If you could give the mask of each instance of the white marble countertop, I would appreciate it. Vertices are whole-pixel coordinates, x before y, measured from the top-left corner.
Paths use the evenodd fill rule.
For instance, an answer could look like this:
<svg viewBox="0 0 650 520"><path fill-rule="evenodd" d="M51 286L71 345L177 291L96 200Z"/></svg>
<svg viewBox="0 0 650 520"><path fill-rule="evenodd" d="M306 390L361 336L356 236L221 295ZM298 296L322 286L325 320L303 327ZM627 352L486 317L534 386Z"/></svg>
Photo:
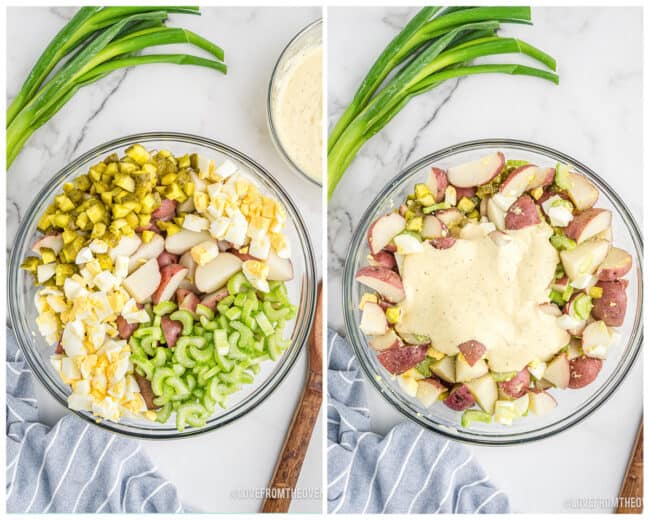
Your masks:
<svg viewBox="0 0 650 520"><path fill-rule="evenodd" d="M218 140L239 149L263 165L284 185L298 205L306 222L319 264L321 256L321 192L317 187L290 172L272 145L266 125L266 102L267 86L275 61L286 44L299 29L322 15L317 7L293 8L204 8L202 17L172 15L170 24L189 28L221 45L225 50L229 71L227 77L204 68L154 65L114 73L100 82L82 90L47 125L36 132L8 172L8 244L12 242L20 219L33 197L52 176L75 157L108 140L134 133L150 131L172 131L192 133ZM256 512L262 501L231 496L238 491L267 487L307 371L304 352L286 379L264 404L241 419L214 432L190 439L172 442L143 442L143 446L163 474L177 486L184 502L196 510L210 512ZM7 20L7 96L12 99L39 54L73 11L69 8L11 8ZM319 421L311 442L298 487L321 489L321 449L322 427ZM44 420L50 423L66 412L39 387L39 405ZM293 501L292 512L321 511L321 500L305 499Z"/></svg>
<svg viewBox="0 0 650 520"><path fill-rule="evenodd" d="M561 150L592 167L614 187L640 223L642 216L642 13L640 8L572 8L537 8L533 10L534 27L508 25L503 34L516 35L556 57L561 78L559 87L533 78L496 75L452 81L410 103L381 133L368 142L345 175L329 205L328 257L329 267L329 323L343 332L343 320L340 302L342 266L352 234L362 213L387 181L418 158L449 145L478 138L505 137L528 140ZM642 412L642 365L639 361L607 405L568 432L529 445L504 448L470 447L494 481L508 493L514 512L577 512L570 501L581 498L611 499L617 495ZM328 101L331 127L378 54L415 11L408 8L329 8L328 13ZM385 431L402 419L374 390L369 392L374 430ZM357 39L362 22L363 44Z"/></svg>

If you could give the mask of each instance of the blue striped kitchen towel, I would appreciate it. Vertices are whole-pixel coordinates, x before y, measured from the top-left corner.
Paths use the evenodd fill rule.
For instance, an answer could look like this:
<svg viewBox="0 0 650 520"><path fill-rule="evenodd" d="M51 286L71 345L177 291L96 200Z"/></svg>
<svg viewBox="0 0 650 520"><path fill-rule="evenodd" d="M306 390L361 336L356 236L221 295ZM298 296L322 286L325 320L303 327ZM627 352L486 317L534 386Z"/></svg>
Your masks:
<svg viewBox="0 0 650 520"><path fill-rule="evenodd" d="M504 493L496 488L465 446L432 433L410 422L397 425L384 437L370 431L370 421L364 387L365 381L356 358L347 342L330 329L328 335L328 501L328 513L510 513L509 501Z"/></svg>
<svg viewBox="0 0 650 520"><path fill-rule="evenodd" d="M26 364L12 332L7 330L7 480L6 495L7 511L11 513L53 513L182 512L184 508L174 486L162 477L150 460L141 450L138 442L95 427L72 414L66 415L51 428L39 422L37 404L34 394L34 378Z"/></svg>

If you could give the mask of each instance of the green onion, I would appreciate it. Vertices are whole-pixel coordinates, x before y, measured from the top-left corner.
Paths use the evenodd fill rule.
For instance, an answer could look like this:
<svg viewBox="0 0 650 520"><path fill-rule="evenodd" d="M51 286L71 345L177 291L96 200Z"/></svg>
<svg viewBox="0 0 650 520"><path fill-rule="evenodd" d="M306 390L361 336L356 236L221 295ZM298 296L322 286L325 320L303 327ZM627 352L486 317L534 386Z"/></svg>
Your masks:
<svg viewBox="0 0 650 520"><path fill-rule="evenodd" d="M502 54L521 54L531 57L552 71L556 69L555 59L524 41L513 38L504 38L494 35L502 23L530 23L530 8L505 6L500 7L452 8L431 7L422 9L386 48L365 77L352 100L333 129L328 142L328 197L330 197L345 171L365 142L378 132L414 97L432 89L449 79L477 74L494 73L532 76L558 83L558 77L554 72L516 64L472 65L473 59ZM393 77L384 82L393 71Z"/></svg>
<svg viewBox="0 0 650 520"><path fill-rule="evenodd" d="M101 79L117 69L155 63L170 63L180 65L190 65L211 68L225 74L228 70L223 62L224 52L220 47L193 32L180 28L169 28L164 25L169 13L199 14L198 7L170 6L146 6L142 7L82 7L50 43L35 64L16 97L7 110L7 167L11 164L31 135L57 113L74 95L81 88ZM208 52L216 59L211 59L185 54L154 54L139 56L135 54L151 46L186 43Z"/></svg>

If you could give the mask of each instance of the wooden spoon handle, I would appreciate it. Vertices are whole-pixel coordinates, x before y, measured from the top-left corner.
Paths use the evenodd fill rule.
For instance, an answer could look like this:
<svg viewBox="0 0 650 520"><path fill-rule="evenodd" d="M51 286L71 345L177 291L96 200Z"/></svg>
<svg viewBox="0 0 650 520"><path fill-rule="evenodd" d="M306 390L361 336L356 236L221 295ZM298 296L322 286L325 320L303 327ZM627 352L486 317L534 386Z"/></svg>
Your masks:
<svg viewBox="0 0 650 520"><path fill-rule="evenodd" d="M319 288L316 311L312 330L309 338L310 366L306 382L302 394L291 423L270 484L270 496L265 499L262 508L262 512L288 512L292 497L292 493L296 486L314 427L317 422L322 401L322 311L321 288Z"/></svg>
<svg viewBox="0 0 650 520"><path fill-rule="evenodd" d="M308 381L303 391L300 402L295 413L272 479L269 487L271 495L263 503L262 512L288 512L292 497L291 495L297 483L305 456L314 427L317 421L322 400L322 376L310 373Z"/></svg>
<svg viewBox="0 0 650 520"><path fill-rule="evenodd" d="M642 513L643 486L643 419L641 419L641 424L638 431L634 447L633 453L630 459L619 494L619 498L616 510L616 514L638 514Z"/></svg>

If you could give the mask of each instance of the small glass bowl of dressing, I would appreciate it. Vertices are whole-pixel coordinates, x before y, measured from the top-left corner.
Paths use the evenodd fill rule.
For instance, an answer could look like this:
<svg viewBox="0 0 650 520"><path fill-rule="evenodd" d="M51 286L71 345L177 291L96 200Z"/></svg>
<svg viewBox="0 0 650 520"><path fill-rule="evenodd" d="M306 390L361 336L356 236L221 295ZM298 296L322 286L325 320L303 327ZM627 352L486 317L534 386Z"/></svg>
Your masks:
<svg viewBox="0 0 650 520"><path fill-rule="evenodd" d="M273 70L269 84L267 99L267 120L272 140L277 150L291 169L318 186L322 186L322 134L323 122L322 79L322 19L318 19L301 30L287 45L282 52Z"/></svg>

